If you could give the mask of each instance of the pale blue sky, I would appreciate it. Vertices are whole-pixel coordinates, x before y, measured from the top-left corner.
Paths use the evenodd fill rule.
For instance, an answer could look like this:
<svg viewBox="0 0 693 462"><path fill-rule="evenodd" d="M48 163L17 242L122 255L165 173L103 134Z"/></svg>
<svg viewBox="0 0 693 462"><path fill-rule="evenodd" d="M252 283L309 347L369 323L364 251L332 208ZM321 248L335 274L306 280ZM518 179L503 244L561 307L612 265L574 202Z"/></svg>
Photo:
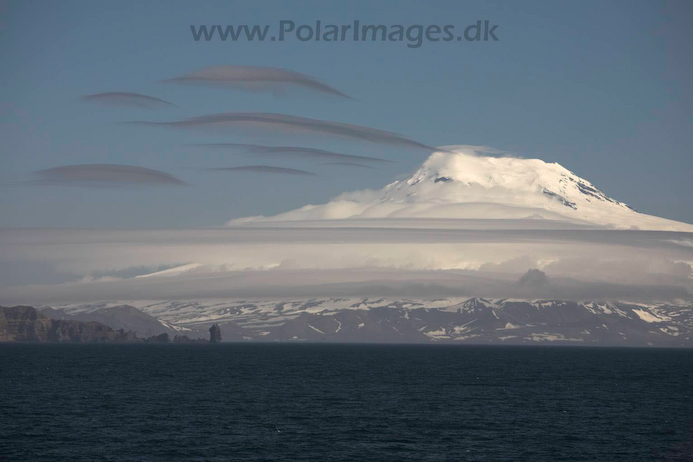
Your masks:
<svg viewBox="0 0 693 462"><path fill-rule="evenodd" d="M0 37L0 226L153 228L220 225L234 217L282 212L310 203L322 203L342 191L381 186L414 169L425 159L425 153L325 139L274 139L266 144L296 144L397 160L374 171L321 165L308 161L259 161L182 146L187 143L267 141L253 136L221 136L118 124L134 120L165 121L221 112L275 112L363 125L396 132L429 145L488 145L525 156L558 162L639 211L692 223L693 123L693 3L644 1L404 2L191 2L95 2L3 1ZM310 24L319 19L324 23L431 24L464 26L482 18L498 25L499 43L427 43L415 50L402 43L248 42L194 42L189 24L277 24L282 18ZM229 89L195 87L156 83L206 66L225 64L275 66L306 73L356 98L352 101L300 92L278 97ZM23 185L34 171L64 164L121 163L163 170L190 183L187 187L108 189ZM95 106L79 100L82 95L112 91L138 92L168 100L180 107L153 111ZM200 171L195 168L240 166L259 163L315 171L317 178Z"/></svg>

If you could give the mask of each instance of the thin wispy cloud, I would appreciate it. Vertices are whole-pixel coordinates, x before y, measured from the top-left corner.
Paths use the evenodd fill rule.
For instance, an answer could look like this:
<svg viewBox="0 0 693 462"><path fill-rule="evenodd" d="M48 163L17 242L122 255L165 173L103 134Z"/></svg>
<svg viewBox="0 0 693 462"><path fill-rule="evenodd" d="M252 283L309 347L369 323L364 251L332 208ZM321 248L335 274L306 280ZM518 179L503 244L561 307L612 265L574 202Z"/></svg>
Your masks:
<svg viewBox="0 0 693 462"><path fill-rule="evenodd" d="M279 167L259 165L255 165L251 166L228 167L210 168L205 170L212 171L246 172L255 173L285 174L288 175L296 175L317 176L315 173L298 169Z"/></svg>
<svg viewBox="0 0 693 462"><path fill-rule="evenodd" d="M321 82L310 76L281 68L258 66L228 65L217 65L194 71L180 77L164 80L164 82L186 84L224 86L251 92L270 92L278 95L286 93L290 87L299 87L321 93L328 94L350 99L352 99L340 91Z"/></svg>
<svg viewBox="0 0 693 462"><path fill-rule="evenodd" d="M165 172L137 166L110 164L87 164L83 165L70 165L41 170L35 173L38 184L57 185L98 186L130 186L134 185L147 186L153 186L170 185L174 186L187 184L185 182Z"/></svg>
<svg viewBox="0 0 693 462"><path fill-rule="evenodd" d="M24 304L94 303L108 300L131 301L190 300L201 301L206 299L241 300L245 299L273 300L286 298L371 297L430 299L449 297L466 297L575 300L582 301L605 300L626 300L636 302L690 302L690 293L682 286L661 284L627 284L590 282L562 279L537 287L520 286L499 276L481 278L471 272L430 272L407 270L382 270L365 267L340 270L281 270L241 272L236 271L184 274L178 276L71 282L59 284L40 284L8 287L0 293L0 303L7 305Z"/></svg>
<svg viewBox="0 0 693 462"><path fill-rule="evenodd" d="M515 153L498 149L490 146L478 145L449 145L445 146L439 147L449 152L456 152L463 151L471 155L482 157L494 157L501 158L505 157L518 158L524 158L516 153Z"/></svg>
<svg viewBox="0 0 693 462"><path fill-rule="evenodd" d="M206 144L194 144L189 146L216 149L226 149L238 151L238 153L273 156L281 156L314 159L347 160L366 162L376 162L383 163L392 161L385 159L367 156L344 154L321 149L292 146L271 146L252 144L226 143L208 143ZM344 162L345 165L357 165Z"/></svg>
<svg viewBox="0 0 693 462"><path fill-rule="evenodd" d="M189 118L184 120L168 122L134 121L129 124L149 126L166 126L176 128L188 128L192 129L217 128L225 130L252 129L262 130L271 134L278 132L307 132L317 134L339 136L379 144L433 151L442 151L435 148L410 139L404 136L391 132L353 124L314 119L291 115L272 113L222 113Z"/></svg>
<svg viewBox="0 0 693 462"><path fill-rule="evenodd" d="M154 97L142 94L126 92L107 92L83 96L81 99L86 102L93 102L115 106L125 106L149 109L155 109L165 107L175 107L175 105L167 101Z"/></svg>
<svg viewBox="0 0 693 462"><path fill-rule="evenodd" d="M377 168L369 165L367 165L349 162L328 162L326 163L322 163L321 165L342 166L370 169L375 169Z"/></svg>

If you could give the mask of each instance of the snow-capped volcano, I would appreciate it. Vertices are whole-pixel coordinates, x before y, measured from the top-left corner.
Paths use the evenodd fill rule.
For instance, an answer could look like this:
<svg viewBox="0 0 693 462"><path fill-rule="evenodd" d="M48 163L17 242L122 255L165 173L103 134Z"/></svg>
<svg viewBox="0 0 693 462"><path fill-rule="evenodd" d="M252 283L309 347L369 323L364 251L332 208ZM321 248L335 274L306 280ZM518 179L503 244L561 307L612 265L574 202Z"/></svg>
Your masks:
<svg viewBox="0 0 693 462"><path fill-rule="evenodd" d="M453 146L432 154L415 173L403 180L395 181L379 191L366 190L342 194L327 204L305 206L299 209L270 217L251 217L230 221L231 226L251 222L385 218L501 219L534 219L603 226L612 228L681 231L693 231L692 225L639 213L624 203L609 197L588 181L576 175L557 163L548 163L538 159L486 156L478 148L466 146Z"/></svg>

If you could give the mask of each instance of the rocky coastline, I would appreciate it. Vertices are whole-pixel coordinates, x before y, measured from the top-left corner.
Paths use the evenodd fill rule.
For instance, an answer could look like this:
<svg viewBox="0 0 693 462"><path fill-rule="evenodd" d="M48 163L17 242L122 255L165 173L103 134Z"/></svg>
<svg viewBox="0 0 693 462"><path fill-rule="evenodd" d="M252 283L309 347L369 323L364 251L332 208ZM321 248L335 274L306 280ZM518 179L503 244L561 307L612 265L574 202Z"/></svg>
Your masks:
<svg viewBox="0 0 693 462"><path fill-rule="evenodd" d="M192 339L185 335L175 335L172 341L168 333L164 333L140 339L134 331L121 329L115 330L104 324L94 321L84 321L60 319L52 319L30 306L15 306L13 307L0 307L0 342L66 343L188 343L201 344L210 343L205 339Z"/></svg>

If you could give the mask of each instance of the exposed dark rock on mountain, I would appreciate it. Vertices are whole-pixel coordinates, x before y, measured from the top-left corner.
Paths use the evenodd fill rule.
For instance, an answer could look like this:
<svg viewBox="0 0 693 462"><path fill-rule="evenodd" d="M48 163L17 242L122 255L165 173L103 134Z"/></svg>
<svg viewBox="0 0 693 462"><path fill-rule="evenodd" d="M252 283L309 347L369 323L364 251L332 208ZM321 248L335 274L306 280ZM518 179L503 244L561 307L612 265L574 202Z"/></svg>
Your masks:
<svg viewBox="0 0 693 462"><path fill-rule="evenodd" d="M221 330L218 324L215 324L211 326L209 330L210 334L210 343L220 343L221 341Z"/></svg>

